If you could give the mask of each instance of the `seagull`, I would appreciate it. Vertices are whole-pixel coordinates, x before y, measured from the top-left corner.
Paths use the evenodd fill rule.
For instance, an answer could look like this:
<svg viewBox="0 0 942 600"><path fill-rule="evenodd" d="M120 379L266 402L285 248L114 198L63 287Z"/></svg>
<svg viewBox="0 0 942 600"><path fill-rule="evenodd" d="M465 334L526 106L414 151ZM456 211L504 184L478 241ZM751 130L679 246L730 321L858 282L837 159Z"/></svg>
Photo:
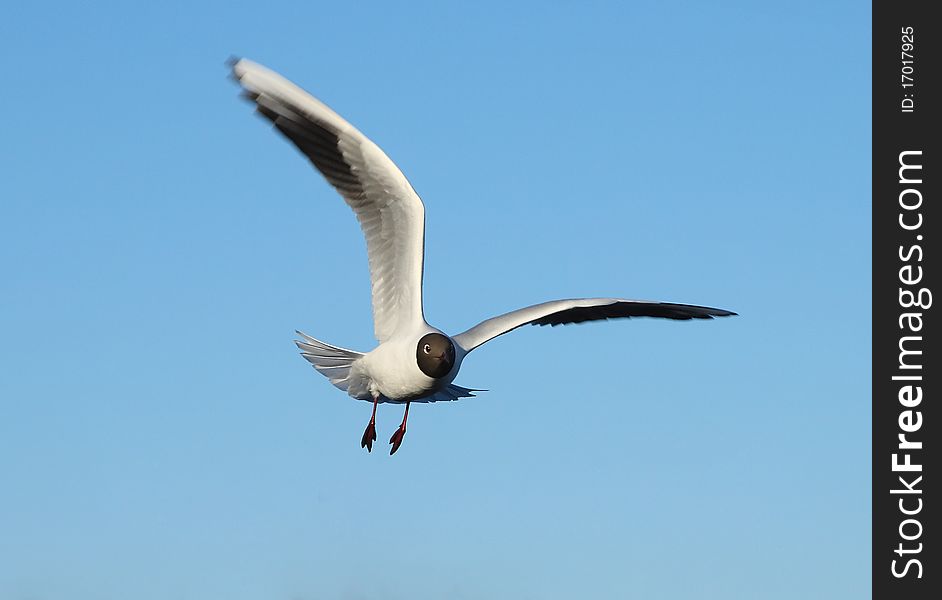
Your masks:
<svg viewBox="0 0 942 600"><path fill-rule="evenodd" d="M320 101L280 75L250 60L230 60L232 75L257 111L306 156L353 210L366 239L371 285L374 332L378 345L366 354L331 345L297 331L301 339L295 341L303 357L335 386L357 400L372 401L372 414L360 442L369 453L376 438L375 418L378 403L406 404L401 423L390 439L390 456L399 449L405 435L410 404L458 400L483 390L461 387L453 383L466 356L484 343L525 325L553 326L619 318L653 317L677 320L706 319L736 315L728 310L676 303L610 298L589 298L556 300L522 308L484 321L459 334L451 336L426 322L423 310L424 204L402 172L376 144Z"/></svg>

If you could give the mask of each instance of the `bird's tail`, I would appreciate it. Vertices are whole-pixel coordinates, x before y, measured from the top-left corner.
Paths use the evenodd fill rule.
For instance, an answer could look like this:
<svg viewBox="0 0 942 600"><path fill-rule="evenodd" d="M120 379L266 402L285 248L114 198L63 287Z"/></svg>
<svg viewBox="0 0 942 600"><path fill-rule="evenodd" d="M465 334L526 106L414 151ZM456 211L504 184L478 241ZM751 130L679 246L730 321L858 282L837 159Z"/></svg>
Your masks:
<svg viewBox="0 0 942 600"><path fill-rule="evenodd" d="M358 352L330 345L297 331L296 333L303 339L295 341L304 358L312 364L315 369L329 379L331 383L343 391L347 391L349 383L348 379L351 367L354 362L365 354Z"/></svg>

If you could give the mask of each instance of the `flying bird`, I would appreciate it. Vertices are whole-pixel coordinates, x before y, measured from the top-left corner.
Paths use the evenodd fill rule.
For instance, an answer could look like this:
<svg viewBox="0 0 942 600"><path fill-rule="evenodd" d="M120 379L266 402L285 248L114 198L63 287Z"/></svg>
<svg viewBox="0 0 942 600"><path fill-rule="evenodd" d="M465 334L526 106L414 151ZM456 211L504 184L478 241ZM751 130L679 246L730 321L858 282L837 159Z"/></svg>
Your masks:
<svg viewBox="0 0 942 600"><path fill-rule="evenodd" d="M376 438L375 417L378 403L406 404L401 423L390 439L390 455L398 450L405 434L410 404L447 401L473 396L476 390L453 384L466 355L486 342L525 325L557 325L618 318L649 317L684 320L731 316L732 311L693 305L613 298L589 298L556 300L516 310L484 321L457 335L449 335L427 323L423 314L424 204L402 172L377 145L320 101L280 75L247 59L230 62L233 76L260 113L307 157L354 211L366 240L371 283L374 334L379 343L373 350L364 353L333 346L302 333L296 343L303 357L335 386L357 400L372 401L372 414L360 442L369 452Z"/></svg>

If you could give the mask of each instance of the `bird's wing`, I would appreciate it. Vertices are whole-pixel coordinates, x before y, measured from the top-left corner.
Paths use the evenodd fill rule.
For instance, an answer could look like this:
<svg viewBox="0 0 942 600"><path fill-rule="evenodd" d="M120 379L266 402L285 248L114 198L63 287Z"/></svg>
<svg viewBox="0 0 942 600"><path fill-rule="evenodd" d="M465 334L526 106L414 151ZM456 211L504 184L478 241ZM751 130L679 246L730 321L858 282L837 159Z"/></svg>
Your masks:
<svg viewBox="0 0 942 600"><path fill-rule="evenodd" d="M487 341L527 324L553 326L597 320L604 320L616 318L647 317L667 318L676 320L709 319L715 317L732 316L736 313L721 309L681 304L611 298L595 298L591 299L573 299L552 301L524 308L486 320L453 338L463 349L469 352Z"/></svg>
<svg viewBox="0 0 942 600"><path fill-rule="evenodd" d="M448 401L453 401L467 397L475 397L475 392L480 392L485 390L464 388L450 383L441 390L430 396L414 400L412 402L425 403Z"/></svg>
<svg viewBox="0 0 942 600"><path fill-rule="evenodd" d="M366 238L371 280L375 337L381 342L390 338L400 326L409 326L423 320L422 287L424 240L424 205L403 174L380 148L328 107L294 84L277 74L253 62L243 59L232 65L233 74L249 99L255 102L258 112L271 121L275 127L301 150L354 211Z"/></svg>

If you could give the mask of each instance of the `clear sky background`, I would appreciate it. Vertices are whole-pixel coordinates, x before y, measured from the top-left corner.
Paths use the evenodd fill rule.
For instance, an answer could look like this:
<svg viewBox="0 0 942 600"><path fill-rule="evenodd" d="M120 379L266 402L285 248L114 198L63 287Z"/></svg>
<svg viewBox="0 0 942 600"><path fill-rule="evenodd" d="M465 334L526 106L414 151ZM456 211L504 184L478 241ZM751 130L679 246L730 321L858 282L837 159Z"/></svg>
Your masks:
<svg viewBox="0 0 942 600"><path fill-rule="evenodd" d="M870 593L870 289L871 27L869 2L707 3L189 3L8 3L0 20L0 341L0 598L11 600L477 598L863 598ZM334 344L366 351L373 347L366 248L350 210L303 158L240 99L223 63L231 55L250 57L281 72L327 102L386 150L427 203L426 317L453 334L497 313L554 298L606 295L706 304L738 311L739 318L693 323L641 320L519 330L479 349L466 360L456 383L491 390L472 400L413 407L403 448L390 458L386 442L401 418L401 406L380 406L377 447L370 456L358 446L371 406L344 396L300 358L292 342L296 328Z"/></svg>

